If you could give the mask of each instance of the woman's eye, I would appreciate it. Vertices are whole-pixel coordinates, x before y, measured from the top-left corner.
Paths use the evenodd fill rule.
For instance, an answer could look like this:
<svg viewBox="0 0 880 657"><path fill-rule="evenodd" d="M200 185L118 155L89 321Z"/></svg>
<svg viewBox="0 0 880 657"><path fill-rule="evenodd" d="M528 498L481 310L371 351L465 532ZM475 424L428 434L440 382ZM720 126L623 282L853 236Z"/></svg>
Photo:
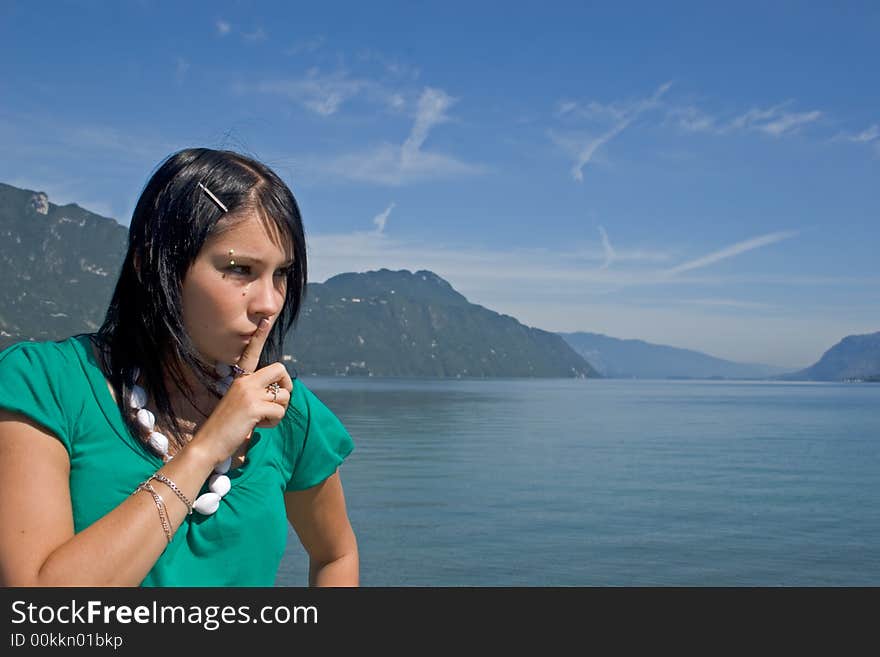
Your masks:
<svg viewBox="0 0 880 657"><path fill-rule="evenodd" d="M226 269L234 274L248 276L251 272L251 267L247 265L230 265ZM290 267L285 267L275 271L275 276L287 277L291 269Z"/></svg>

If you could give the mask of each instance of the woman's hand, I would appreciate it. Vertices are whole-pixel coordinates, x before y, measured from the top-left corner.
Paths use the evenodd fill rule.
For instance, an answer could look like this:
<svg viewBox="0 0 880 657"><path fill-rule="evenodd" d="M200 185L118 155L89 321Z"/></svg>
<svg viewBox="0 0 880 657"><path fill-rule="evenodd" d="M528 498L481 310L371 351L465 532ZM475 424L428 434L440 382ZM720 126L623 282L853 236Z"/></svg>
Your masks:
<svg viewBox="0 0 880 657"><path fill-rule="evenodd" d="M293 390L293 383L284 365L278 361L256 371L252 371L257 366L272 323L267 319L263 319L235 365L249 373L234 379L227 392L193 438L191 444L197 444L207 451L215 462L220 462L233 455L245 441L249 440L254 428L270 428L276 426L284 416ZM277 395L268 387L274 383L278 384Z"/></svg>

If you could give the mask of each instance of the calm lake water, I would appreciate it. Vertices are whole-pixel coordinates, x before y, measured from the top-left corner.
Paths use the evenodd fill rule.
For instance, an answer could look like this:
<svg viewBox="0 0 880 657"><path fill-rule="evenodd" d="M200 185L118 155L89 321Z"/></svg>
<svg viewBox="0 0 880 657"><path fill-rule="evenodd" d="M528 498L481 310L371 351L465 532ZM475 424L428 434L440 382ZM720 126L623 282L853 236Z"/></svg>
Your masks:
<svg viewBox="0 0 880 657"><path fill-rule="evenodd" d="M880 384L838 384L690 381L586 380L494 380L486 381L330 378L304 377L303 382L343 419L357 446L341 469L352 523L359 539L362 586L880 586ZM307 558L292 532L277 582L280 586L307 584Z"/></svg>

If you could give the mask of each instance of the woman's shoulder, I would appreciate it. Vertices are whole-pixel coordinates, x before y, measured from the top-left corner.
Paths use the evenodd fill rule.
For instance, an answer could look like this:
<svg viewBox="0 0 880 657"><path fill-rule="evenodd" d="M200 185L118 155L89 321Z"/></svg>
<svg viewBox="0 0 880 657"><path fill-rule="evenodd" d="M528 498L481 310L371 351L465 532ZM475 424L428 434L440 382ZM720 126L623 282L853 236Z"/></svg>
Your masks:
<svg viewBox="0 0 880 657"><path fill-rule="evenodd" d="M0 367L31 366L46 370L67 367L79 361L79 354L89 345L89 334L79 334L64 339L39 341L35 340L24 340L13 344L0 351Z"/></svg>
<svg viewBox="0 0 880 657"><path fill-rule="evenodd" d="M88 337L73 336L63 340L35 341L29 340L16 343L0 352L0 408L26 416L42 425L59 439L69 451L82 406L82 388L78 383L82 370L78 362L78 354L88 345Z"/></svg>
<svg viewBox="0 0 880 657"><path fill-rule="evenodd" d="M294 387L286 417L292 418L301 428L301 441L294 441L295 448L288 452L291 476L286 487L286 491L296 491L311 487L324 480L333 473L354 449L353 439L340 419L325 405L323 401L304 384L298 377L294 382Z"/></svg>

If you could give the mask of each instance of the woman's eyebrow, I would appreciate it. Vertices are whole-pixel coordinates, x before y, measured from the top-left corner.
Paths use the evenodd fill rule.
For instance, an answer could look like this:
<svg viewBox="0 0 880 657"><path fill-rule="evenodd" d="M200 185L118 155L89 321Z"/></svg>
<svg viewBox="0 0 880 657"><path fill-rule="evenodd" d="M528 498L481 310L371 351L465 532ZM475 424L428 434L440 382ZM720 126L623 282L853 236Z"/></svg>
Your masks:
<svg viewBox="0 0 880 657"><path fill-rule="evenodd" d="M228 253L223 257L230 258L236 260L247 260L259 264L265 264L264 260L258 257L253 256L234 251L234 255L230 256L229 257ZM286 261L282 263L282 266L287 266L293 264L294 260L295 259L291 258Z"/></svg>

